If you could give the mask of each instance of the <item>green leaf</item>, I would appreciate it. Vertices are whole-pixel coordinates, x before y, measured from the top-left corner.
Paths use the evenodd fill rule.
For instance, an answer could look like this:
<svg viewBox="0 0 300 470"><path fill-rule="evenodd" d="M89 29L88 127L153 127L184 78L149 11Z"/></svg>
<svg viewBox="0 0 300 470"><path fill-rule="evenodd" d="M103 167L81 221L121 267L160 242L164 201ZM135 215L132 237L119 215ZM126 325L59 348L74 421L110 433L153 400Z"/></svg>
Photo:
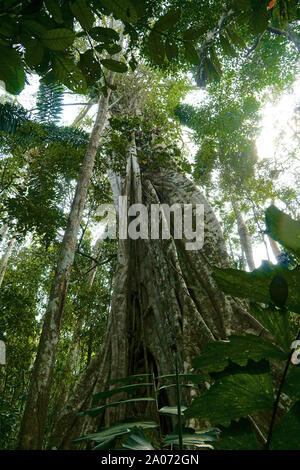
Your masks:
<svg viewBox="0 0 300 470"><path fill-rule="evenodd" d="M236 54L234 49L224 34L223 36L221 33L219 37L221 46L225 54L231 57L236 57Z"/></svg>
<svg viewBox="0 0 300 470"><path fill-rule="evenodd" d="M153 386L153 383L138 383L140 384L135 384L127 385L117 388L98 393L93 396L93 402L95 402L99 400L104 400L116 394L121 393L130 393L134 392L140 388L143 387L148 387Z"/></svg>
<svg viewBox="0 0 300 470"><path fill-rule="evenodd" d="M100 0L101 6L103 6L104 10L107 15L112 13L115 18L120 19L125 22L128 22L133 24L137 22L138 18L138 14L133 4L130 0Z"/></svg>
<svg viewBox="0 0 300 470"><path fill-rule="evenodd" d="M92 49L90 49L81 54L80 56L79 67L85 76L88 86L91 86L95 84L95 82L99 80L102 75L102 71L100 66L98 62L95 57Z"/></svg>
<svg viewBox="0 0 300 470"><path fill-rule="evenodd" d="M137 427L132 429L129 433L129 437L122 445L123 448L136 451L139 450L155 450L151 443L143 431Z"/></svg>
<svg viewBox="0 0 300 470"><path fill-rule="evenodd" d="M106 440L94 447L93 446L93 450L109 450L114 449L117 439L118 438L114 437L110 439L108 439Z"/></svg>
<svg viewBox="0 0 300 470"><path fill-rule="evenodd" d="M144 429L154 429L158 427L157 423L153 421L143 420L133 419L135 420L117 423L109 427L102 428L96 433L86 435L79 438L73 441L74 443L79 442L86 440L90 440L98 442L102 442L106 440L121 436L128 433L130 429L137 427Z"/></svg>
<svg viewBox="0 0 300 470"><path fill-rule="evenodd" d="M274 428L272 435L270 446L270 449L275 450L300 450L300 401L298 401L289 411L286 415L282 417L278 423Z"/></svg>
<svg viewBox="0 0 300 470"><path fill-rule="evenodd" d="M123 62L118 61L111 59L105 59L101 60L102 65L109 70L119 73L123 73L127 72L128 69L126 64Z"/></svg>
<svg viewBox="0 0 300 470"><path fill-rule="evenodd" d="M178 414L178 410L177 406L169 407L171 406L165 406L158 410L160 414L172 415L176 415ZM183 416L184 411L188 408L185 406L181 406L181 413Z"/></svg>
<svg viewBox="0 0 300 470"><path fill-rule="evenodd" d="M53 68L53 73L56 79L68 87L68 88L77 93L86 93L86 80L83 74L78 66L70 59L64 56L62 57L57 54L54 59Z"/></svg>
<svg viewBox="0 0 300 470"><path fill-rule="evenodd" d="M44 45L50 49L56 51L60 51L64 50L70 46L73 42L75 37L74 33L70 30L65 28L57 28L55 29L46 30L41 36L41 39Z"/></svg>
<svg viewBox="0 0 300 470"><path fill-rule="evenodd" d="M161 35L154 30L149 34L148 44L149 54L152 60L158 65L162 65L165 59L165 49L163 41Z"/></svg>
<svg viewBox="0 0 300 470"><path fill-rule="evenodd" d="M219 432L219 430L215 430L215 434L210 431L197 432L191 433L183 433L182 437L182 441L183 445L187 446L191 446L202 447L212 448L211 445L205 445L206 442L212 442L216 440L216 436ZM163 446L168 446L172 444L179 445L179 438L178 434L170 434L165 437L163 441Z"/></svg>
<svg viewBox="0 0 300 470"><path fill-rule="evenodd" d="M254 412L271 409L274 402L274 397L272 383L272 378L269 372L269 365L267 361L262 361L258 363L250 361L246 367L234 366L227 368L210 388L210 389L199 397L195 399L185 413L185 418L191 418L206 419L213 424L220 424L228 426L232 420L250 415Z"/></svg>
<svg viewBox="0 0 300 470"><path fill-rule="evenodd" d="M299 365L294 365L289 371L283 388L283 392L287 394L292 400L300 400L300 369Z"/></svg>
<svg viewBox="0 0 300 470"><path fill-rule="evenodd" d="M130 384L131 382L139 379L144 380L146 376L147 377L152 377L152 374L148 374L146 373L144 374L138 374L121 378L115 379L110 380L110 384L122 383L126 383Z"/></svg>
<svg viewBox="0 0 300 470"><path fill-rule="evenodd" d="M41 43L38 39L33 39L28 42L28 44L26 47L25 57L26 63L30 66L36 66L40 64L43 58L44 54L44 48Z"/></svg>
<svg viewBox="0 0 300 470"><path fill-rule="evenodd" d="M178 374L179 378L183 378L189 381L191 381L197 384L199 384L203 382L203 378L201 375L197 374L180 373L182 374ZM167 379L171 378L172 379L176 377L176 374L169 374L167 375L157 376L156 379Z"/></svg>
<svg viewBox="0 0 300 470"><path fill-rule="evenodd" d="M215 81L219 81L220 79L220 74L213 62L208 58L210 57L206 57L203 59L203 63L204 69L209 80Z"/></svg>
<svg viewBox="0 0 300 470"><path fill-rule="evenodd" d="M288 297L288 285L285 279L283 278L279 275L276 275L272 280L270 284L269 291L270 289L270 296L273 302L276 306L280 308L284 307L286 301Z"/></svg>
<svg viewBox="0 0 300 470"><path fill-rule="evenodd" d="M273 308L263 308L257 304L251 303L250 306L250 312L266 329L273 336L276 341L282 348L285 352L289 353L292 341L290 332L289 315L287 311L284 311Z"/></svg>
<svg viewBox="0 0 300 470"><path fill-rule="evenodd" d="M97 26L97 27L92 28L89 32L90 35L94 40L106 43L110 43L113 41L118 41L119 39L119 34L114 29Z"/></svg>
<svg viewBox="0 0 300 470"><path fill-rule="evenodd" d="M189 62L193 65L198 65L200 64L200 60L197 52L195 48L190 42L186 42L184 45L185 49L185 56L188 62Z"/></svg>
<svg viewBox="0 0 300 470"><path fill-rule="evenodd" d="M227 33L233 44L237 47L242 49L246 48L246 44L243 38L236 34L232 29L228 28L226 28Z"/></svg>
<svg viewBox="0 0 300 470"><path fill-rule="evenodd" d="M203 26L201 27L193 27L184 32L183 37L186 40L196 40L204 34L207 33L207 27Z"/></svg>
<svg viewBox="0 0 300 470"><path fill-rule="evenodd" d="M175 42L170 42L167 40L166 39L165 46L166 55L169 61L170 60L173 58L178 56L178 48Z"/></svg>
<svg viewBox="0 0 300 470"><path fill-rule="evenodd" d="M300 256L300 221L296 221L273 205L271 205L265 212L267 232L270 237L279 242L289 251L293 251L296 255Z"/></svg>
<svg viewBox="0 0 300 470"><path fill-rule="evenodd" d="M288 285L288 297L285 306L292 312L300 313L300 291L299 287L300 275L300 266L296 267L293 271L279 265L273 265L267 262L263 262L260 268L250 272L241 271L233 269L224 269L214 268L213 276L220 288L227 294L238 297L255 301L260 303L271 304L272 300L270 294L270 286L274 277L278 275L285 279Z"/></svg>
<svg viewBox="0 0 300 470"><path fill-rule="evenodd" d="M120 45L116 44L111 44L113 45L108 44L104 46L107 51L110 55L113 55L119 53L122 49L122 47Z"/></svg>
<svg viewBox="0 0 300 470"><path fill-rule="evenodd" d="M194 359L193 364L194 368L200 369L204 373L209 373L214 371L218 372L223 370L228 366L230 361L242 366L247 364L249 359L257 362L263 359L276 360L286 360L288 355L271 343L257 336L249 334L244 335L240 336L235 335L229 336L229 341L218 341L205 344L203 355Z"/></svg>
<svg viewBox="0 0 300 470"><path fill-rule="evenodd" d="M257 440L250 424L247 419L242 418L237 422L232 422L229 428L224 428L226 427L221 428L221 432L220 439L214 443L214 448L217 450L260 450Z"/></svg>
<svg viewBox="0 0 300 470"><path fill-rule="evenodd" d="M94 21L94 16L92 11L90 7L86 2L85 0L76 0L70 2L70 8L75 17L79 22L83 29L88 29L92 28Z"/></svg>
<svg viewBox="0 0 300 470"><path fill-rule="evenodd" d="M6 91L15 95L20 93L24 87L25 83L25 74L21 58L17 51L11 47L4 46L0 46L0 78L5 84Z"/></svg>
<svg viewBox="0 0 300 470"><path fill-rule="evenodd" d="M166 31L172 28L178 21L181 15L181 11L177 9L171 9L162 17L155 23L154 28L157 31Z"/></svg>
<svg viewBox="0 0 300 470"><path fill-rule="evenodd" d="M261 2L255 2L253 5L253 10L252 25L252 30L254 34L258 34L262 32L267 28L268 24L269 15L268 11L266 7L266 3L263 1Z"/></svg>
<svg viewBox="0 0 300 470"><path fill-rule="evenodd" d="M61 10L56 0L44 0L46 7L54 19L56 23L61 24L63 23L63 18Z"/></svg>
<svg viewBox="0 0 300 470"><path fill-rule="evenodd" d="M120 405L128 403L141 402L155 402L155 399L150 397L147 397L143 398L136 398L124 400L116 402L112 402L98 407L89 409L83 412L79 413L79 415L88 415L94 417L105 411L106 408Z"/></svg>

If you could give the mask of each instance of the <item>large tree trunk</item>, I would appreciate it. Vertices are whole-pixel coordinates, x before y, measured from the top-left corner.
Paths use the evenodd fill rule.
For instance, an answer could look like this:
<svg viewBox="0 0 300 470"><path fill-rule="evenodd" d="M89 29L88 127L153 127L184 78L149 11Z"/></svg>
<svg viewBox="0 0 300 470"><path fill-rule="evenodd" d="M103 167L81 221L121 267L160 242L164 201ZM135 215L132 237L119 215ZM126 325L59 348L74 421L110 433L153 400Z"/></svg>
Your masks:
<svg viewBox="0 0 300 470"><path fill-rule="evenodd" d="M50 392L60 328L68 283L73 263L77 240L90 180L92 175L98 145L107 117L107 113L110 91L108 91L107 97L101 96L97 115L83 162L78 181L67 226L62 243L56 270L52 285L37 354L33 369L29 390L19 436L19 447L25 449L41 449L43 444L44 426L49 402Z"/></svg>
<svg viewBox="0 0 300 470"><path fill-rule="evenodd" d="M237 222L238 230L239 235L242 249L245 254L248 266L251 272L255 269L255 265L250 234L246 225L243 219L242 214L238 205L236 201L232 199L232 207L233 207Z"/></svg>
<svg viewBox="0 0 300 470"><path fill-rule="evenodd" d="M192 358L201 352L204 342L225 338L232 332L253 331L257 330L257 324L238 301L225 295L219 290L212 277L212 266L228 267L228 259L220 226L207 200L194 184L183 175L167 169L148 172L140 176L135 156L131 155L127 170L127 179L123 194L130 195L130 204L142 201L150 211L150 204L165 203L169 205L191 203L204 205L205 223L204 247L197 251L185 251L185 240L157 239L119 240L118 268L115 277L113 297L104 343L100 352L95 356L73 392L54 429L51 444L62 449L71 448L73 439L85 432L93 431L101 422L76 415L90 406L92 395L109 388L111 380L134 374L150 372L160 375L174 372L174 349L178 350L180 369L186 371L190 369ZM101 420L106 425L145 410L113 407L107 410ZM172 393L168 391L164 398L164 405L174 404Z"/></svg>

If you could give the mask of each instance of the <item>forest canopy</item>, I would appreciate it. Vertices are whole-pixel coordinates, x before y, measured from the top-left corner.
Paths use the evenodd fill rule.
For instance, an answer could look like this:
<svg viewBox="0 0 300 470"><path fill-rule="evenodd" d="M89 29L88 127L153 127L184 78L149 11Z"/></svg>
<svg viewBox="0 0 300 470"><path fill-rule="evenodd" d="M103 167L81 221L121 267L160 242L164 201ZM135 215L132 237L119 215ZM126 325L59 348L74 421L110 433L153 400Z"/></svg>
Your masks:
<svg viewBox="0 0 300 470"><path fill-rule="evenodd" d="M154 0L2 0L0 8L0 448L30 450L62 449L175 450L300 450L300 218L300 96L299 92L300 6L298 0L173 0L161 2Z"/></svg>

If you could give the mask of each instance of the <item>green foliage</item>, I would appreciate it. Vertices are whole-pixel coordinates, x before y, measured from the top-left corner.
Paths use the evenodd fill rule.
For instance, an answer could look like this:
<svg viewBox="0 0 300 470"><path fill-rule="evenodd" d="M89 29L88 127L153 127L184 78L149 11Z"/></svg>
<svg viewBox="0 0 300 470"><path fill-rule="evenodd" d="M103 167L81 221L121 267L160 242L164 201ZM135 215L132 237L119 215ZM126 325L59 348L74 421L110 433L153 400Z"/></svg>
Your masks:
<svg viewBox="0 0 300 470"><path fill-rule="evenodd" d="M43 123L54 122L58 122L62 113L63 93L63 87L57 83L51 84L45 84L40 81L39 89L37 95L37 100L36 104L37 108L37 117L39 121Z"/></svg>

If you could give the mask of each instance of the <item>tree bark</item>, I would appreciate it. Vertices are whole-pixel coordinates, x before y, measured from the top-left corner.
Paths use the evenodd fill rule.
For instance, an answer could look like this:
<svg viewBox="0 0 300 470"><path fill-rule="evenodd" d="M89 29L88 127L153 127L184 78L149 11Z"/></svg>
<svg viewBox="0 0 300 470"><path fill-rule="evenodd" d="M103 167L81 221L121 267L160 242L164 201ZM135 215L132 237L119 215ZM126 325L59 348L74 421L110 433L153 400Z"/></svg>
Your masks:
<svg viewBox="0 0 300 470"><path fill-rule="evenodd" d="M78 234L88 191L89 184L92 174L97 150L106 120L110 91L109 89L107 97L101 96L96 119L82 165L66 229L62 243L56 270L52 285L37 354L33 369L29 390L19 436L18 446L23 449L41 449L43 445L44 426L49 402L52 379L55 362L57 346L68 283L74 258Z"/></svg>
<svg viewBox="0 0 300 470"><path fill-rule="evenodd" d="M150 214L150 204L165 203L171 205L175 203L204 204L205 218L205 237L203 249L196 251L186 251L184 245L187 240L157 239L119 240L118 266L115 278L111 309L109 314L105 339L100 352L93 359L75 388L56 425L50 444L62 449L72 448L72 440L83 433L92 432L102 423L108 425L125 417L144 413L145 409L116 407L109 408L99 420L78 416L78 413L90 407L92 395L111 387L111 380L130 375L152 371L158 376L174 372L174 349L178 350L180 370L190 371L192 358L201 352L205 342L226 338L231 332L257 331L257 324L238 301L222 293L211 276L213 266L228 267L228 259L220 226L208 202L196 186L183 175L171 170L157 170L140 175L135 155L131 155L127 170L127 180L122 194L130 195L130 204L142 201L147 207ZM174 405L174 395L168 391L164 404Z"/></svg>
<svg viewBox="0 0 300 470"><path fill-rule="evenodd" d="M14 236L10 241L1 262L0 273L0 287L1 287L5 274L9 259L13 248L16 241L16 239Z"/></svg>
<svg viewBox="0 0 300 470"><path fill-rule="evenodd" d="M236 201L232 200L231 202L236 217L239 235L242 248L245 254L248 266L251 272L255 269L254 257L253 254L251 239L248 229L244 221L240 210Z"/></svg>

